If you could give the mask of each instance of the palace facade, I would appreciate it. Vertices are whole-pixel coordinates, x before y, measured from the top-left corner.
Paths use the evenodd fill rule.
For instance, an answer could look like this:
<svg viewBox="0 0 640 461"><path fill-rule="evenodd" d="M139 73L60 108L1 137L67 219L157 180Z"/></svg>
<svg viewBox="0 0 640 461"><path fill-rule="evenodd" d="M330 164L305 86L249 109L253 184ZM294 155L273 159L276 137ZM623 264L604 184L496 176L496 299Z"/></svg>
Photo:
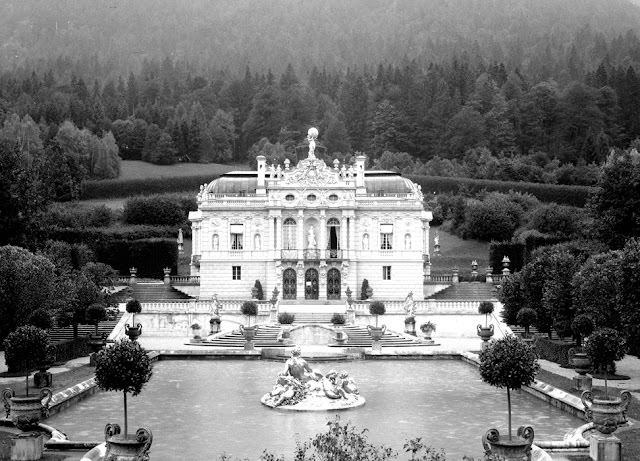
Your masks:
<svg viewBox="0 0 640 461"><path fill-rule="evenodd" d="M315 156L315 137L311 142L308 157L293 165L268 166L264 156L257 157L257 171L237 171L228 173L201 187L197 198L198 210L188 214L192 225L191 275L200 276L200 299L207 299L215 294L222 299L248 299L256 280L260 281L267 300L276 286L283 301L317 300L317 304L334 301L345 303L347 286L355 299L359 298L363 280L367 279L376 299L404 299L410 291L419 300L423 295L423 280L429 269L429 224L433 213L424 210L422 192L418 185L396 173L387 171L365 171L365 156L358 156L354 166L340 165L336 159L331 167Z"/></svg>

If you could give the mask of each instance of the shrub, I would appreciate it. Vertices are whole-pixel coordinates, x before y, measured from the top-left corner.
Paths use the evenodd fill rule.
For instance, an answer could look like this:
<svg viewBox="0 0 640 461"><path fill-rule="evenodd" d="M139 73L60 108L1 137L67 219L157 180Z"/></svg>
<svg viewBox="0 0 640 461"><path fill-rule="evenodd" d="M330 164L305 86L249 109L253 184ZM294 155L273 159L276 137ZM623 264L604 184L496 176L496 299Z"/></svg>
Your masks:
<svg viewBox="0 0 640 461"><path fill-rule="evenodd" d="M331 323L335 325L342 325L346 323L346 317L342 314L338 313L334 313L331 319Z"/></svg>
<svg viewBox="0 0 640 461"><path fill-rule="evenodd" d="M136 299L131 299L126 302L126 311L129 313L134 313L132 314L140 313L142 310L141 303Z"/></svg>
<svg viewBox="0 0 640 461"><path fill-rule="evenodd" d="M57 362L66 362L75 358L87 356L90 351L88 344L88 340L86 336L65 340L57 342L51 346L53 356Z"/></svg>
<svg viewBox="0 0 640 461"><path fill-rule="evenodd" d="M283 312L278 314L278 322L281 324L291 324L293 323L295 319L295 315L292 313L287 312Z"/></svg>
<svg viewBox="0 0 640 461"><path fill-rule="evenodd" d="M535 345L536 351L540 359L547 360L558 364L563 367L569 367L569 362L568 355L569 349L574 348L573 344L561 341L552 340L546 337L537 336L534 343Z"/></svg>
<svg viewBox="0 0 640 461"><path fill-rule="evenodd" d="M252 316L256 316L258 312L258 304L253 301L246 301L242 304L241 309L241 313L246 316L247 316L248 320L248 326L250 326L250 320Z"/></svg>
<svg viewBox="0 0 640 461"><path fill-rule="evenodd" d="M528 228L537 230L541 233L563 238L571 238L580 233L580 226L585 218L585 214L582 210L572 207L553 203L549 204L543 204L532 211L529 216Z"/></svg>
<svg viewBox="0 0 640 461"><path fill-rule="evenodd" d="M41 329L34 326L29 325L19 327L5 338L3 345L5 352L5 359L9 372L28 372L38 364L46 361L51 352L50 347L50 341L48 333Z"/></svg>
<svg viewBox="0 0 640 461"><path fill-rule="evenodd" d="M365 278L362 283L361 290L361 299L364 300L368 299L370 290L369 281Z"/></svg>
<svg viewBox="0 0 640 461"><path fill-rule="evenodd" d="M84 200L102 198L119 198L128 197L140 194L140 190L148 194L162 194L170 192L192 192L197 191L200 185L207 183L217 178L219 175L207 174L202 175L178 177L145 178L143 179L121 179L97 181L84 181L82 184L81 199Z"/></svg>
<svg viewBox="0 0 640 461"><path fill-rule="evenodd" d="M505 242L491 242L489 246L489 254L490 264L492 268L492 273L498 274L502 273L503 267L502 259L506 256L510 259L509 268L512 273L520 270L524 264L525 256L525 244L511 241L507 241Z"/></svg>
<svg viewBox="0 0 640 461"><path fill-rule="evenodd" d="M96 362L95 377L98 387L106 391L123 391L124 395L124 433L126 438L128 430L126 403L126 394L131 393L134 397L141 392L144 385L148 382L152 375L152 366L146 350L137 342L123 339L110 346L101 350L96 355Z"/></svg>
<svg viewBox="0 0 640 461"><path fill-rule="evenodd" d="M608 369L615 366L615 361L620 360L625 356L627 349L626 341L620 333L613 329L609 328L600 328L591 334L584 348L587 355L591 358L594 369L600 369L604 371L605 377L605 393L607 390L607 375Z"/></svg>
<svg viewBox="0 0 640 461"><path fill-rule="evenodd" d="M529 327L535 323L537 316L536 311L531 308L526 307L520 309L517 314L516 319L516 323L521 326L525 328L525 334L528 338L529 334Z"/></svg>
<svg viewBox="0 0 640 461"><path fill-rule="evenodd" d="M375 315L376 317L376 328L378 325L378 316L380 315L384 315L386 311L386 308L383 302L379 301L374 301L370 303L369 307L369 311L371 315Z"/></svg>
<svg viewBox="0 0 640 461"><path fill-rule="evenodd" d="M499 340L491 341L485 349L480 352L480 372L482 380L493 386L507 389L509 440L512 438L511 421L511 406L510 389L516 390L532 383L539 368L535 351L521 340L513 336L507 336Z"/></svg>
<svg viewBox="0 0 640 461"><path fill-rule="evenodd" d="M91 324L95 325L95 334L98 335L98 323L106 318L106 306L101 303L94 303L89 306L86 310L85 314L87 322Z"/></svg>
<svg viewBox="0 0 640 461"><path fill-rule="evenodd" d="M435 332L436 330L436 324L430 321L428 321L420 325L420 330L424 333L431 331Z"/></svg>
<svg viewBox="0 0 640 461"><path fill-rule="evenodd" d="M487 241L496 240L510 240L516 229L520 224L523 216L523 211L520 205L510 200L506 194L494 194L487 195L486 200L480 201L475 200L469 202L465 210L464 223L462 227L462 234L463 238L470 238Z"/></svg>
<svg viewBox="0 0 640 461"><path fill-rule="evenodd" d="M197 322L193 323L190 327L190 328L195 330L197 329L201 329L201 325L198 323Z"/></svg>
<svg viewBox="0 0 640 461"><path fill-rule="evenodd" d="M255 298L259 300L264 300L264 294L262 286L260 281L256 280L254 285L255 293Z"/></svg>
<svg viewBox="0 0 640 461"><path fill-rule="evenodd" d="M481 301L478 307L478 310L479 314L485 315L485 327L488 327L488 315L490 315L494 310L494 305L492 302L488 301Z"/></svg>
<svg viewBox="0 0 640 461"><path fill-rule="evenodd" d="M32 312L29 318L29 325L34 326L43 330L48 330L52 328L53 324L53 318L51 313L48 309L40 308Z"/></svg>

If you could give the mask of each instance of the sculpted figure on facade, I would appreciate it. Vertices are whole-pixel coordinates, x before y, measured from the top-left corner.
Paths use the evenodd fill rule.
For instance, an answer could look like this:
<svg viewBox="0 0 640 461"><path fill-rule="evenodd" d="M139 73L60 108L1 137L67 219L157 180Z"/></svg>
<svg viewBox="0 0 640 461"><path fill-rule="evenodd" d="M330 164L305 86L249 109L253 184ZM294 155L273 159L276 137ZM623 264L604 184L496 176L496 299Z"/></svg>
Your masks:
<svg viewBox="0 0 640 461"><path fill-rule="evenodd" d="M369 238L368 233L366 233L363 235L362 246L363 250L369 250Z"/></svg>
<svg viewBox="0 0 640 461"><path fill-rule="evenodd" d="M315 237L315 231L313 226L310 226L308 232L308 248L311 249L315 249L317 245L317 243Z"/></svg>

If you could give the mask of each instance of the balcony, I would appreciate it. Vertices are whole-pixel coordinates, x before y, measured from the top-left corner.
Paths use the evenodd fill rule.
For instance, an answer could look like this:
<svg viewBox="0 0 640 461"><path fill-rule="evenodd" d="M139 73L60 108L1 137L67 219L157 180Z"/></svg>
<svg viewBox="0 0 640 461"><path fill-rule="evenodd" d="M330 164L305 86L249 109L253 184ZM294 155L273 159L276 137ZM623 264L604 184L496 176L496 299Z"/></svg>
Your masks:
<svg viewBox="0 0 640 461"><path fill-rule="evenodd" d="M303 252L303 260L343 260L343 250L339 249L328 249L324 250L314 249L305 249ZM298 260L298 249L281 249L281 260Z"/></svg>

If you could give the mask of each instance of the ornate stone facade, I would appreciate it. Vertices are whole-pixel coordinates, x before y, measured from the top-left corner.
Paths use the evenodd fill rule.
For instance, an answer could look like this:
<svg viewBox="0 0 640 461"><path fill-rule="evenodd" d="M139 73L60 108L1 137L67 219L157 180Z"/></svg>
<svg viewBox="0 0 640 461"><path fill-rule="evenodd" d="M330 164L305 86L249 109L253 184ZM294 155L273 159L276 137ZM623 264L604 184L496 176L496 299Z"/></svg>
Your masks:
<svg viewBox="0 0 640 461"><path fill-rule="evenodd" d="M423 293L423 277L430 266L422 264L428 259L429 225L433 214L423 208L423 194L418 185L395 173L386 171L365 171L365 156L358 156L354 166L341 165L336 160L331 167L311 153L309 157L298 162L297 166L268 166L264 156L257 157L257 171L243 171L231 172L201 187L198 196L198 210L188 214L192 225L192 254L191 275L200 275L200 297L206 299L216 293L222 299L240 299L248 297L256 280L260 280L266 294L277 287L283 299L345 302L347 286L357 295L363 280L367 278L376 299L404 299L408 292Z"/></svg>

